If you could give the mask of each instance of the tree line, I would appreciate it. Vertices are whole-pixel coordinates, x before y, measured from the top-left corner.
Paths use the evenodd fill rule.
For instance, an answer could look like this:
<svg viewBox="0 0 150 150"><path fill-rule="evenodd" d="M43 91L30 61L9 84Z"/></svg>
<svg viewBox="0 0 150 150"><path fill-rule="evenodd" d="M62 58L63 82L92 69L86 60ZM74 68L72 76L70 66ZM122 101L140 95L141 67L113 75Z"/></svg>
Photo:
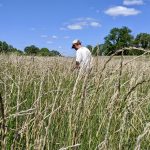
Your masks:
<svg viewBox="0 0 150 150"><path fill-rule="evenodd" d="M28 46L24 48L24 51L18 50L20 49L15 48L11 45L10 45L4 41L0 41L0 53L10 54L13 53L20 55L32 55L37 56L35 55L40 56L61 56L61 54L56 50L50 50L47 48L41 48L41 49L37 47L34 45Z"/></svg>
<svg viewBox="0 0 150 150"><path fill-rule="evenodd" d="M125 26L121 28L115 28L111 29L109 34L104 38L104 42L103 44L99 44L95 46L90 45L86 46L89 48L93 55L110 55L114 53L118 50L123 48L134 47L136 48L131 50L127 49L124 50L124 55L140 55L144 53L143 51L137 50L137 48L150 49L150 34L146 33L140 33L135 36L135 37L131 34L132 30ZM119 55L122 53L118 54Z"/></svg>
<svg viewBox="0 0 150 150"><path fill-rule="evenodd" d="M112 28L109 33L104 39L104 42L105 43L96 45L97 46L87 45L87 46L90 50L92 53L92 55L104 55L104 56L113 54L114 53L118 50L123 48L134 47L136 48L131 50L127 49L123 51L124 55L140 55L144 53L143 51L137 50L137 48L150 49L150 34L146 33L140 33L135 36L135 38L131 33L133 32L128 27L124 26L125 27L117 28ZM39 48L34 45L28 46L24 48L24 51L19 50L8 44L4 41L0 41L0 53L15 53L21 55L28 55L47 56L61 56L61 54L56 50L50 50L47 48Z"/></svg>

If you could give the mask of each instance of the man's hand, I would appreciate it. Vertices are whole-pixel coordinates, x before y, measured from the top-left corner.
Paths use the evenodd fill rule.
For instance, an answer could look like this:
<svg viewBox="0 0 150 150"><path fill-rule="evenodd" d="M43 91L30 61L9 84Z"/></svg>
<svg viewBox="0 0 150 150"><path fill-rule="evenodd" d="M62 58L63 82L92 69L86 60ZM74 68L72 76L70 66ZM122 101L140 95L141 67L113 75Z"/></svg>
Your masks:
<svg viewBox="0 0 150 150"><path fill-rule="evenodd" d="M73 71L76 69L80 69L80 65L79 67L80 63L76 61L76 63L75 67L74 67L70 70Z"/></svg>
<svg viewBox="0 0 150 150"><path fill-rule="evenodd" d="M76 67L76 69L80 69L80 64L77 60L76 63L75 69Z"/></svg>
<svg viewBox="0 0 150 150"><path fill-rule="evenodd" d="M76 68L74 67L70 70L73 72Z"/></svg>

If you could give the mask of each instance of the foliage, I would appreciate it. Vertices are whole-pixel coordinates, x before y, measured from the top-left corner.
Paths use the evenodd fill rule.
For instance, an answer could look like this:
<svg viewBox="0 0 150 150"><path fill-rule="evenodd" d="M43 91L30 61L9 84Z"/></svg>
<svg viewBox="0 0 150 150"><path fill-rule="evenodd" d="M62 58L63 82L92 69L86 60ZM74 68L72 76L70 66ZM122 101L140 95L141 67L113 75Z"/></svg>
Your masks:
<svg viewBox="0 0 150 150"><path fill-rule="evenodd" d="M103 55L103 44L100 44L95 46L89 45L86 46L91 52L93 56L99 56Z"/></svg>
<svg viewBox="0 0 150 150"><path fill-rule="evenodd" d="M146 49L150 48L150 34L146 33L141 33L137 34L135 38L134 37L131 33L133 31L127 27L123 27L121 28L115 28L111 29L109 34L104 38L104 44L100 44L95 46L89 45L87 45L87 49L88 47L92 54L93 55L95 56L100 55L110 55L114 53L118 50L127 47L125 48L131 47L142 48ZM143 54L143 51L133 48L132 50L127 50L129 49L124 50L124 55L139 55ZM122 54L120 53L116 54L118 55Z"/></svg>
<svg viewBox="0 0 150 150"><path fill-rule="evenodd" d="M109 55L113 53L115 53L115 51L125 47L127 47L131 46L133 40L133 36L131 34L131 30L127 27L124 27L120 28L115 28L111 29L110 34L109 32L108 36L105 37L104 48L103 46L105 55Z"/></svg>
<svg viewBox="0 0 150 150"><path fill-rule="evenodd" d="M13 53L17 55L25 55L23 54L28 55L32 55L37 56L35 55L40 56L61 56L61 54L56 50L51 50L51 51L47 48L41 48L41 49L34 45L28 46L27 45L24 49L24 51L18 50L20 49L15 48L11 45L8 44L4 41L5 42L1 41L0 42L0 53L10 54Z"/></svg>
<svg viewBox="0 0 150 150"><path fill-rule="evenodd" d="M34 45L29 46L25 47L24 52L28 55L37 55L39 53L40 49Z"/></svg>
<svg viewBox="0 0 150 150"><path fill-rule="evenodd" d="M47 48L43 48L39 49L39 48L33 45L26 47L24 50L27 55L31 55L46 56L61 56L61 55L58 51L54 50L49 51L49 49Z"/></svg>
<svg viewBox="0 0 150 150"><path fill-rule="evenodd" d="M137 35L135 39L134 43L136 47L141 47L147 49L145 48L150 48L150 34L146 33L141 33Z"/></svg>
<svg viewBox="0 0 150 150"><path fill-rule="evenodd" d="M39 55L42 56L49 56L50 54L50 52L48 48L41 48L39 52Z"/></svg>
<svg viewBox="0 0 150 150"><path fill-rule="evenodd" d="M52 56L61 56L61 55L58 51L54 50L51 50L49 55Z"/></svg>
<svg viewBox="0 0 150 150"><path fill-rule="evenodd" d="M11 45L8 44L4 41L0 41L0 53L13 53L13 52L17 53L21 53L20 50L19 50L15 48Z"/></svg>

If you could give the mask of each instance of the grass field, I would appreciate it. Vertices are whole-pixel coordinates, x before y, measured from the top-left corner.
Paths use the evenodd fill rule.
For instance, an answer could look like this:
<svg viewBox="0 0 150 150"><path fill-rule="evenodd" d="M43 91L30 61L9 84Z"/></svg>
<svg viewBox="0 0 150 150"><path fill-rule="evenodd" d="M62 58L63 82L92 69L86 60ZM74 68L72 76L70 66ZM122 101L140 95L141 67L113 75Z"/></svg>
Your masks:
<svg viewBox="0 0 150 150"><path fill-rule="evenodd" d="M0 55L0 92L1 96L0 101L0 124L1 128L0 133L1 142L0 149L23 150L94 150L150 150L150 60L144 56L138 57L113 57L111 60L110 57L95 57L93 69L89 76L78 76L77 71L71 72L75 59L59 57L55 58L47 57L37 57L33 58L25 56L10 56Z"/></svg>

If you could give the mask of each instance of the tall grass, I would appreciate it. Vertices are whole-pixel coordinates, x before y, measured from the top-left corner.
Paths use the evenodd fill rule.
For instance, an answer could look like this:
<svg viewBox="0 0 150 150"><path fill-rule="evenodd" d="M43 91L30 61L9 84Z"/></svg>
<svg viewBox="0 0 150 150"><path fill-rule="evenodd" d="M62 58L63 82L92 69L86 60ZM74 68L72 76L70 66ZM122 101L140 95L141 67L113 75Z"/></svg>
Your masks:
<svg viewBox="0 0 150 150"><path fill-rule="evenodd" d="M74 60L69 58L63 58L35 57L34 60L30 57L20 56L10 56L0 55L0 92L1 96L0 103L1 109L0 124L1 128L0 132L1 142L0 149L22 149L33 150L31 149L44 150L65 150L69 149L80 150L120 150L133 149L137 150L141 149L145 150L150 148L150 65L150 60L149 60L143 56L137 59L130 57L112 57L110 60L109 57L99 57L99 59L95 59L94 66L89 76L79 76L77 71L71 72Z"/></svg>

